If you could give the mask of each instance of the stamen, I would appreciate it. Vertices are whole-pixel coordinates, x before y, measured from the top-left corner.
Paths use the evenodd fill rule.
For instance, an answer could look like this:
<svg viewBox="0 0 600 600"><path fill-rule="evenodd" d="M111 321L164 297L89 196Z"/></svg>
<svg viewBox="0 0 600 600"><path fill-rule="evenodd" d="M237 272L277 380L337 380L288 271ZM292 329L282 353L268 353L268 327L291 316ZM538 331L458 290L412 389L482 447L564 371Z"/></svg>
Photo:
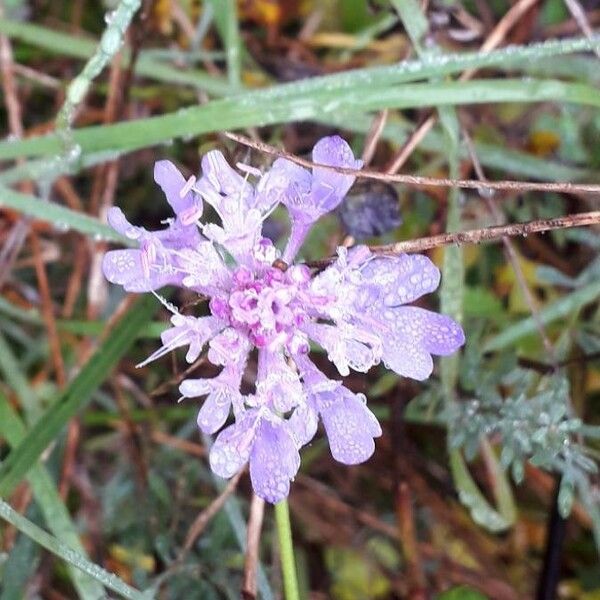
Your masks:
<svg viewBox="0 0 600 600"><path fill-rule="evenodd" d="M237 164L236 162L236 167L241 171L245 173L253 175L257 177L262 177L262 172L259 168L253 167L244 163L238 162Z"/></svg>
<svg viewBox="0 0 600 600"><path fill-rule="evenodd" d="M183 225L190 225L198 221L203 212L203 208L202 203L197 203L199 204L195 204L186 210L180 213L180 220Z"/></svg>
<svg viewBox="0 0 600 600"><path fill-rule="evenodd" d="M163 346L153 353L143 361L137 364L135 368L141 368L154 361L164 356L179 346L176 344L181 340L187 335L188 331L186 330L171 340L168 345Z"/></svg>
<svg viewBox="0 0 600 600"><path fill-rule="evenodd" d="M174 305L168 301L154 290L151 290L151 292L159 301L166 309L174 315L178 315L180 314L178 308Z"/></svg>
<svg viewBox="0 0 600 600"><path fill-rule="evenodd" d="M184 198L191 190L195 184L197 179L193 174L186 182L182 189L179 191L180 198Z"/></svg>

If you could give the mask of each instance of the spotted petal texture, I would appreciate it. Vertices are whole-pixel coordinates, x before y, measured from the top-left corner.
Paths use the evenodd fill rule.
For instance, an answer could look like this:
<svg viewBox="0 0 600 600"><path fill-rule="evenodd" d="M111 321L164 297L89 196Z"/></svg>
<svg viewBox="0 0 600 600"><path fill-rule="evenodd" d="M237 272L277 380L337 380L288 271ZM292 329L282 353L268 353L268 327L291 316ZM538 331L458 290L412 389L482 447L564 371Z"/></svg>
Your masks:
<svg viewBox="0 0 600 600"><path fill-rule="evenodd" d="M254 444L258 427L261 421L258 413L255 409L246 411L235 423L223 429L216 439L210 451L209 458L210 466L214 473L224 478L229 478L236 474L248 461Z"/></svg>
<svg viewBox="0 0 600 600"><path fill-rule="evenodd" d="M215 367L216 377L183 379L179 389L185 402L199 402L198 426L205 434L217 434L209 455L210 467L219 477L230 478L248 465L254 492L273 504L286 497L300 464L299 450L313 439L321 422L334 458L348 466L366 461L373 454L381 429L365 400L319 370L310 357L311 344L320 346L343 377L353 371L365 372L381 362L401 375L421 380L431 375L434 355L448 355L465 343L461 326L445 316L408 304L437 289L441 273L427 257L418 255L376 256L365 246L337 249L337 259L320 273L293 261L312 225L320 216L338 207L354 181L354 175L317 166L311 171L285 159L278 159L266 173L241 164L236 171L216 149L203 157L200 178L185 179L169 160L155 164L154 176L174 213L161 230L153 232L130 223L118 207L109 210L108 222L137 247L107 252L103 265L106 278L132 292L155 291L168 284L186 290L185 314L164 299L163 304L172 313L171 326L161 334L162 346L141 363L141 367L176 350L183 350L188 364L202 358ZM362 167L346 142L336 135L319 140L312 153L314 163L350 169ZM279 204L288 209L292 230L282 254L263 233L263 222ZM201 221L205 214L217 214L215 222ZM207 307L195 309L206 298ZM196 293L199 302L188 302Z"/></svg>
<svg viewBox="0 0 600 600"><path fill-rule="evenodd" d="M315 395L314 401L322 420L327 434L332 455L339 462L350 465L361 463L369 459L375 450L374 438L380 436L382 432L380 426L372 412L368 409L364 398L356 395L343 388L338 392L331 392Z"/></svg>
<svg viewBox="0 0 600 600"><path fill-rule="evenodd" d="M370 298L366 306L373 302L377 303L379 307L383 306L392 307L413 302L425 294L431 293L437 289L440 279L440 272L427 256L402 254L394 257L377 257L367 263L361 271L364 282L371 285L372 289L377 291L377 296Z"/></svg>
<svg viewBox="0 0 600 600"><path fill-rule="evenodd" d="M288 496L291 480L295 477L300 465L300 457L296 445L286 422L282 420L269 420L263 419L260 423L250 457L250 476L255 493L268 502L277 503Z"/></svg>

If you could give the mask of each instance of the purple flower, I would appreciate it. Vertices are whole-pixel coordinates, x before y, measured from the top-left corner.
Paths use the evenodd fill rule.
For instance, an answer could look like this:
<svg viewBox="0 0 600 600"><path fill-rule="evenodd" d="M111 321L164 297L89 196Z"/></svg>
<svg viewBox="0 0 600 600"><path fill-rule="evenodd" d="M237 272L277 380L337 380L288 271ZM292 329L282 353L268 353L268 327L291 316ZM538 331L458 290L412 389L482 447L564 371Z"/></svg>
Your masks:
<svg viewBox="0 0 600 600"><path fill-rule="evenodd" d="M269 172L262 180L260 188L263 195L285 205L289 211L292 224L291 234L283 254L283 260L289 263L293 260L313 223L323 215L333 210L339 205L354 182L356 177L320 167L313 168L312 174L302 167L286 159L277 159ZM355 159L350 146L339 136L324 137L314 146L312 154L313 163L350 169L360 169L363 164L361 160Z"/></svg>
<svg viewBox="0 0 600 600"><path fill-rule="evenodd" d="M197 424L206 434L218 433L210 452L211 469L221 477L231 477L248 463L255 493L273 504L286 497L300 464L299 449L313 439L321 421L334 459L348 465L366 461L374 452L374 440L382 432L363 395L352 393L341 381L329 379L315 365L309 355L311 342L321 346L342 376L353 370L365 372L382 361L398 374L421 380L431 375L434 355L452 354L465 342L461 327L448 317L408 304L438 288L440 272L427 257L417 255L379 256L364 246L338 249L337 260L316 275L308 266L291 264L313 222L340 204L355 177L317 166L312 172L279 158L266 174L241 165L242 175L229 166L220 152L212 151L203 158L201 178L186 181L169 161L158 162L154 174L176 215L164 230L155 233L129 224L119 209L112 209L108 219L115 229L138 243L140 248L107 252L103 265L107 278L131 291L152 291L164 285L175 285L209 298L207 316L184 315L165 301L172 314L172 326L161 335L162 345L142 366L178 348L187 348L186 360L193 364L207 347L207 360L222 370L216 377L184 380L179 389L184 398L204 397ZM336 136L319 140L313 151L314 163L355 169L361 166L344 140ZM281 203L289 210L292 227L281 265L281 253L262 234L263 220ZM212 206L219 218L219 223L200 223L204 201ZM257 358L256 375L245 394L243 381L252 371L250 356L255 351Z"/></svg>
<svg viewBox="0 0 600 600"><path fill-rule="evenodd" d="M144 228L131 225L119 208L111 208L108 213L108 222L117 232L138 243L140 249L128 249L109 252L105 255L103 263L104 274L109 281L122 285L127 291L136 292L155 290L166 285L181 285L185 274L185 258L187 250L193 249L202 238L195 223L202 213L202 201L196 193L190 190L184 178L170 161L160 161L155 164L154 179L161 187L177 218L169 220L167 229L156 232L148 232Z"/></svg>

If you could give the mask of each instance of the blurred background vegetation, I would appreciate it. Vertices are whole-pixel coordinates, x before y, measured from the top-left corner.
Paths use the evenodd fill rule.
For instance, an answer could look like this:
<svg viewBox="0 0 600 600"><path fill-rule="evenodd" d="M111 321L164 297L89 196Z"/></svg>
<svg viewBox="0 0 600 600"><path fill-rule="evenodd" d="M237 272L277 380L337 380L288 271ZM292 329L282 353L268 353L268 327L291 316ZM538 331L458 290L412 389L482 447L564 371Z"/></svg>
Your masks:
<svg viewBox="0 0 600 600"><path fill-rule="evenodd" d="M0 181L0 493L0 600L126 597L184 599L239 598L244 578L256 564L245 565L250 489L246 474L230 486L212 476L205 455L211 441L198 435L195 402L178 403L178 383L188 371L180 354L139 370L134 366L154 350L168 317L154 298L132 298L104 282L99 263L109 244L122 242L104 223L106 209L118 204L134 223L156 229L169 214L151 175L154 161L169 157L188 175L198 173L200 155L217 147L231 159L264 168L271 159L232 142L222 132L235 129L303 156L319 137L338 131L374 169L443 177L588 182L600 180L600 38L592 33L600 21L600 6L593 0L324 0L124 0L117 2L6 0L0 3L1 106ZM444 282L435 306L463 321L468 343L461 356L440 361L434 377L424 384L401 379L381 368L348 377L349 388L366 394L385 431L370 462L351 468L334 463L322 438L306 448L290 502L302 597L350 600L370 598L600 599L600 490L596 464L600 453L600 240L596 225L479 246L437 248L429 254L442 270ZM533 192L487 194L359 181L337 213L321 220L302 252L306 260L330 256L341 243L384 243L457 230L578 213L598 206L598 196ZM280 598L281 582L272 511L267 507L260 537L257 586L246 585L246 597ZM274 214L268 233L279 241L288 228L284 214ZM196 298L179 290L177 302L193 310ZM209 373L201 360L191 368L197 377Z"/></svg>

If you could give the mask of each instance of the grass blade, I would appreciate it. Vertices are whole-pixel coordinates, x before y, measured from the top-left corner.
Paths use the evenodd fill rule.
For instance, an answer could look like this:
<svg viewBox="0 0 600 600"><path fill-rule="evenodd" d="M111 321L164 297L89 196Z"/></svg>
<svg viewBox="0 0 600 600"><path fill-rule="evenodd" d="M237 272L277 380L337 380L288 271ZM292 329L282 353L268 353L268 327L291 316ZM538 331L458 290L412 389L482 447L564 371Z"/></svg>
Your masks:
<svg viewBox="0 0 600 600"><path fill-rule="evenodd" d="M147 596L131 587L118 577L99 566L91 562L85 557L39 527L28 519L17 512L7 503L0 499L0 517L10 523L17 529L40 545L98 581L108 588L126 598L134 600L147 600Z"/></svg>
<svg viewBox="0 0 600 600"><path fill-rule="evenodd" d="M596 301L600 298L600 282L596 281L585 286L541 308L538 314L540 322L545 325L564 317L590 303ZM500 333L488 340L483 349L484 352L496 351L505 349L524 337L536 332L538 327L533 317L529 317L507 327Z"/></svg>
<svg viewBox="0 0 600 600"><path fill-rule="evenodd" d="M57 204L44 201L31 195L25 194L0 185L0 207L7 207L34 218L52 223L62 232L71 229L100 240L112 241L131 246L131 241L120 235L107 225L88 215Z"/></svg>
<svg viewBox="0 0 600 600"><path fill-rule="evenodd" d="M524 80L507 79L500 81L481 80L466 82L445 82L365 89L361 87L342 94L337 90L326 90L271 102L268 90L250 93L242 97L218 100L159 116L107 125L83 128L73 131L74 139L84 153L104 151L132 151L140 148L167 142L179 137L185 138L210 132L254 126L261 126L291 121L305 121L343 112L350 114L389 108L420 108L435 105L447 106L507 102L531 103L544 101L565 102L600 108L600 96L596 88L587 85L548 80ZM30 156L40 156L61 152L61 139L56 133L17 141L0 142L0 160Z"/></svg>
<svg viewBox="0 0 600 600"><path fill-rule="evenodd" d="M156 309L156 302L151 295L140 297L94 354L79 373L44 416L39 419L16 449L11 452L0 468L0 495L7 496L34 465L50 442L55 439L67 422L71 418L90 400L93 392L100 386L114 366L133 344L137 335L146 324Z"/></svg>
<svg viewBox="0 0 600 600"><path fill-rule="evenodd" d="M572 38L561 40L552 40L526 46L519 46L485 53L473 52L445 55L441 58L435 59L405 61L400 64L363 68L276 86L265 91L272 97L294 96L299 93L316 92L323 89L351 89L361 85L365 90L369 87L402 83L433 77L441 77L475 68L498 67L527 71L536 61L559 55L593 50L600 47L600 35L589 40L585 38ZM98 42L67 35L42 26L0 18L0 33L54 53L87 60L93 54ZM166 63L153 59L142 52L135 68L136 74L157 81L200 88L213 95L221 96L235 93L236 89L223 79L209 75L202 71L177 69ZM566 75L562 68L557 74ZM576 70L570 74L579 75ZM546 68L553 72L547 63Z"/></svg>
<svg viewBox="0 0 600 600"><path fill-rule="evenodd" d="M229 83L233 89L239 89L241 86L241 64L242 46L238 24L237 5L236 0L209 0L209 3L212 7L216 25L226 50L227 71Z"/></svg>
<svg viewBox="0 0 600 600"><path fill-rule="evenodd" d="M31 469L28 477L35 499L41 510L47 524L57 539L68 545L83 556L87 555L75 527L50 475L43 465L37 465ZM7 440L11 447L16 447L25 436L26 432L24 425L5 397L0 392L0 434ZM105 597L103 587L83 572L69 564L69 573L80 598L87 600L99 600Z"/></svg>
<svg viewBox="0 0 600 600"><path fill-rule="evenodd" d="M505 516L494 509L479 490L469 471L459 450L449 447L451 473L462 503L468 507L475 521L493 531L506 528L510 523ZM443 279L440 293L441 299L441 312L450 316L460 323L463 319L463 311L465 283L464 250L456 245L444 248L443 271ZM424 58L430 55L442 56L437 48L425 49L421 44L428 30L428 23L416 0L392 0L420 57ZM437 106L440 122L444 133L445 145L449 166L449 177L456 178L460 177L459 158L459 147L460 127L455 109L449 106ZM441 378L445 402L447 407L456 401L456 387L458 378L460 355L457 351L454 355L441 358ZM448 190L448 210L446 231L456 231L461 229L460 191L456 188ZM492 455L490 460L497 478L495 489L501 492L501 509L505 508L508 515L512 515L510 509L512 494L505 475L499 467L496 458Z"/></svg>

